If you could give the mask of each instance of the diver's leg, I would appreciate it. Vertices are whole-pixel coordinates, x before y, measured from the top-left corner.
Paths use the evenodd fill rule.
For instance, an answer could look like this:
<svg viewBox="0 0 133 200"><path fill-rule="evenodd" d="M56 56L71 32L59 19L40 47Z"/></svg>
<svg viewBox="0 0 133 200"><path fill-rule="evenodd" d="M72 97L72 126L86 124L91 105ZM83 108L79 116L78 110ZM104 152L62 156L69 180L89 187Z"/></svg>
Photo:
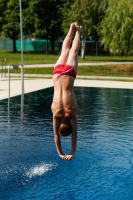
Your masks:
<svg viewBox="0 0 133 200"><path fill-rule="evenodd" d="M55 65L56 66L60 64L64 64L62 65L66 64L68 57L70 49L70 47L72 39L73 34L75 30L75 23L72 23L70 26L70 28L63 42L62 47L61 54L57 61Z"/></svg>
<svg viewBox="0 0 133 200"><path fill-rule="evenodd" d="M70 48L68 59L66 64L69 65L74 68L77 73L78 63L78 54L80 46L80 34L82 27L77 25L76 26L76 32L75 37L73 41L73 43L71 49Z"/></svg>

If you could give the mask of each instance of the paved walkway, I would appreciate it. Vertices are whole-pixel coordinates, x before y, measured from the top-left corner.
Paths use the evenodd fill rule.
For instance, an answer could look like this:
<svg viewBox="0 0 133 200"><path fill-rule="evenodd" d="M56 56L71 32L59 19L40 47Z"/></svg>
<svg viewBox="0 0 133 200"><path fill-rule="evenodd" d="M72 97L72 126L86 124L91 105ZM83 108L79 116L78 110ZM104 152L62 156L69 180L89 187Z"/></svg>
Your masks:
<svg viewBox="0 0 133 200"><path fill-rule="evenodd" d="M25 78L24 81L24 89L25 93L26 93L42 89L49 87L53 86L52 85L52 79L31 79ZM13 96L20 95L21 93L21 79L19 78L12 78L10 81L10 94L11 98ZM0 100L3 99L8 98L8 79L6 78L1 78L0 81Z"/></svg>
<svg viewBox="0 0 133 200"><path fill-rule="evenodd" d="M116 61L118 62L113 61L115 62L112 61L108 62L110 61L104 62L100 61L102 62L86 62L82 63L84 62L79 62L78 65L81 66L89 66L90 64L90 66L105 65L121 64L133 64L133 62L129 61L130 62L122 62ZM54 64L33 64L31 65L24 65L24 68L28 68L41 67L39 68L48 67L54 67ZM21 66L21 65L18 64L18 66L22 67ZM0 70L2 67L3 66L0 66Z"/></svg>
<svg viewBox="0 0 133 200"><path fill-rule="evenodd" d="M133 64L133 62L86 62L82 63L78 63L78 66L89 66L90 64L90 66L105 65L121 64ZM25 68L42 67L54 67L54 64L36 64L38 65L34 64L36 65L24 65Z"/></svg>

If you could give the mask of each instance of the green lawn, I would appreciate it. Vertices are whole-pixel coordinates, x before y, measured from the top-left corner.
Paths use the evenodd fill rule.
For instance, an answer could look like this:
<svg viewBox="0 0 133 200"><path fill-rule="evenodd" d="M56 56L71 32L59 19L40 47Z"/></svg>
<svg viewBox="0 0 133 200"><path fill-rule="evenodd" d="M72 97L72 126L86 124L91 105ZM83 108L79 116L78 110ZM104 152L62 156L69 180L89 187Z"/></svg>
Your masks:
<svg viewBox="0 0 133 200"><path fill-rule="evenodd" d="M24 52L24 64L44 64L55 63L59 56L59 54L57 55L49 55L51 54L46 55L44 51L44 54L43 52L39 53L35 52ZM112 55L104 56L90 56L86 55L85 58L86 59L81 59L80 55L79 58L79 62L90 62L107 61L133 61L133 56L110 56ZM7 63L8 65L13 64L21 64L21 54L20 52L14 53L10 51L0 50L0 62L2 62L3 57L4 58L7 58ZM1 63L0 64L1 66Z"/></svg>
<svg viewBox="0 0 133 200"><path fill-rule="evenodd" d="M133 77L133 65L131 64L125 64L121 65L115 65L105 66L107 65L99 66L80 66L78 70L78 75L98 76L116 76L121 77L119 76L128 77ZM27 53L29 52L24 52L24 64L51 64L55 63L58 58L59 55L47 55L44 53L33 53L35 52ZM85 62L112 61L119 61L117 62L124 61L133 61L133 56L114 56L108 55L110 56L86 56L85 59L81 59L80 55L79 58L79 62ZM2 63L2 59L6 57L7 59L7 65L14 64L21 64L21 54L20 52L16 53L12 53L11 51L0 50L0 59ZM53 68L41 68L38 67L34 68L25 68L25 74L52 74ZM12 70L11 68L11 73L20 73L20 69L16 69ZM1 74L1 69L0 72ZM1 66L1 62L0 64Z"/></svg>
<svg viewBox="0 0 133 200"><path fill-rule="evenodd" d="M77 75L100 76L114 76L121 77L119 76L126 77L133 77L133 64L131 65L132 64L128 65L124 64L122 65L115 65L105 66L107 65L99 66L79 66ZM25 68L24 71L25 74L52 74L53 68L54 67L46 68L41 68L35 67L37 68ZM11 69L10 72L13 73L20 73L20 69ZM0 71L1 73L1 69Z"/></svg>

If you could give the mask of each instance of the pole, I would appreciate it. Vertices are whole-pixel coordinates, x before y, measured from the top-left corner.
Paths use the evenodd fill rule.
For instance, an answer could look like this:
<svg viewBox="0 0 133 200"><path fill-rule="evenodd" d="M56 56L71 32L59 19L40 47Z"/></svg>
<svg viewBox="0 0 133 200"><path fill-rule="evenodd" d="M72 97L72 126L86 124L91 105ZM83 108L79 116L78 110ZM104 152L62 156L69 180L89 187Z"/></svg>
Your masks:
<svg viewBox="0 0 133 200"><path fill-rule="evenodd" d="M8 66L8 125L9 127L10 117L10 66Z"/></svg>
<svg viewBox="0 0 133 200"><path fill-rule="evenodd" d="M10 99L10 66L8 66L8 99Z"/></svg>
<svg viewBox="0 0 133 200"><path fill-rule="evenodd" d="M20 28L21 42L21 114L23 114L24 99L24 65L23 50L23 36L22 21L22 4L21 0L19 0L20 6Z"/></svg>

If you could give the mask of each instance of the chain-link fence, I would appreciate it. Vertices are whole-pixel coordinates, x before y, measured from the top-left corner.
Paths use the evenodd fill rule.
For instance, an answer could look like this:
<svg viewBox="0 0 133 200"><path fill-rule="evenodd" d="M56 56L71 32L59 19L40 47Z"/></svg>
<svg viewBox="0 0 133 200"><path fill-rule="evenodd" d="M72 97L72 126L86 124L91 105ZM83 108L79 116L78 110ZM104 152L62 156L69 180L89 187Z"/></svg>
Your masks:
<svg viewBox="0 0 133 200"><path fill-rule="evenodd" d="M50 42L47 40L24 40L23 43L23 47L24 51L49 51L50 49ZM13 41L9 40L0 40L0 49L11 50L13 49ZM18 40L16 42L16 47L17 51L20 51L21 49L21 42L22 41Z"/></svg>
<svg viewBox="0 0 133 200"><path fill-rule="evenodd" d="M51 45L49 40L24 40L23 43L23 47L24 51L30 52L31 51L37 52L38 51L48 53L50 53L51 49ZM104 50L103 46L99 45L102 43L98 42L90 41L86 41L86 48L85 53L88 54L103 54L108 53ZM13 50L13 42L10 40L0 40L0 49L11 50ZM62 44L62 42L61 40L57 40L56 42L55 40L55 50L56 52L60 52ZM18 40L16 42L16 47L17 51L20 51L21 49L21 42L22 41Z"/></svg>

